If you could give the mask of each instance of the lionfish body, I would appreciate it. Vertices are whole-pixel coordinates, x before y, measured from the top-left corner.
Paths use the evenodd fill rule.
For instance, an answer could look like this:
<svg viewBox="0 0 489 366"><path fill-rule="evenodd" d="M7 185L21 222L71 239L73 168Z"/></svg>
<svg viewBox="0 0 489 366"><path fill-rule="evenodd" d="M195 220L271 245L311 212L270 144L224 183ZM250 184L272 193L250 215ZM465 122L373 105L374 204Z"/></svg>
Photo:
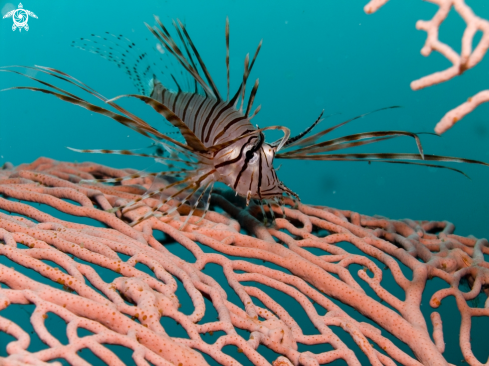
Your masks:
<svg viewBox="0 0 489 366"><path fill-rule="evenodd" d="M273 167L273 160L277 149L264 141L264 135L252 125L248 116L240 111L230 102L219 100L213 97L187 92L173 92L165 89L163 85L156 81L150 97L171 108L202 143L205 148L211 148L236 139L244 135L248 137L239 139L230 145L217 150L210 160L213 172L211 179L221 182L234 189L236 193L248 199L263 199L280 196L286 192L294 196L294 194L280 182ZM200 158L205 161L205 153ZM198 150L195 154L199 155Z"/></svg>
<svg viewBox="0 0 489 366"><path fill-rule="evenodd" d="M147 176L154 177L154 182L146 194L116 209L125 212L147 198L153 197L160 198L160 203L149 212L132 223L136 224L150 217L167 215L186 203L191 206L187 221L201 202L205 206L204 215L208 208L214 182L221 182L230 187L249 202L254 199L260 204L280 204L283 195L298 199L297 195L287 188L278 178L273 163L275 158L309 160L350 161L369 161L421 165L448 169L462 173L454 168L426 163L425 161L461 162L489 165L473 160L424 154L417 134L404 131L379 131L359 133L319 142L321 138L330 132L352 121L363 117L373 112L363 114L306 137L313 128L321 121L322 113L312 125L295 137L290 137L290 130L282 126L259 128L252 125L250 121L259 112L260 106L250 115L252 105L259 85L257 79L249 95L247 106L244 110L247 81L261 46L261 41L251 62L246 56L242 83L234 95L230 98L229 55L229 23L226 21L226 32L227 98L222 97L182 22L173 23L180 42L177 43L157 17L157 26L153 27L146 25L166 51L165 55L174 59L183 71L180 75L188 77L182 81L175 72L159 72L175 85L173 90L155 76L155 62L151 65L145 52L134 55L136 45L125 37L110 34L103 37L92 35L93 39L83 39L83 44L77 47L96 53L115 63L127 73L141 93L120 96L109 100L85 84L63 72L47 67L30 67L74 85L109 105L119 113L95 105L69 92L28 75L14 70L0 70L19 74L52 88L15 87L10 89L24 89L43 92L84 108L109 117L151 139L166 154L162 155L141 154L126 150L73 150L81 152L119 154L149 157L167 166L166 170L158 173L134 174L123 178L99 179L92 182L119 183L124 180ZM136 98L148 104L177 130L185 142L171 138L114 102L121 97ZM338 150L379 142L401 136L407 136L415 139L419 153L330 154ZM281 130L285 135L275 142L266 143L264 134L265 130ZM162 206L172 200L179 202L170 209L162 212Z"/></svg>

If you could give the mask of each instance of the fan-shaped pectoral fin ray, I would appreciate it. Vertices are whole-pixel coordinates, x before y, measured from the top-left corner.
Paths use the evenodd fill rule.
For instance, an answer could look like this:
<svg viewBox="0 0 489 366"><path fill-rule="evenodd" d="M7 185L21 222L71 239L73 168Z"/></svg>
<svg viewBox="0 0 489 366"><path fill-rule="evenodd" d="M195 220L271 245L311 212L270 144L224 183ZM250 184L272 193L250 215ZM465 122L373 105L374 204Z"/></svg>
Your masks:
<svg viewBox="0 0 489 366"><path fill-rule="evenodd" d="M181 231L183 230L192 216L198 205L201 201L205 194L208 188L213 182L214 181L209 181L204 187L201 193L194 204L192 206L184 222L179 229Z"/></svg>
<svg viewBox="0 0 489 366"><path fill-rule="evenodd" d="M272 225L274 225L276 220L275 214L272 208L269 200L266 200L267 207L269 208L271 218L272 222Z"/></svg>
<svg viewBox="0 0 489 366"><path fill-rule="evenodd" d="M157 155L148 154L140 153L135 153L130 150L119 150L97 149L78 149L67 147L71 151L82 153L103 154L133 156L150 158L154 159L158 162L166 164L167 161L181 163L188 166L196 166L200 164L198 163L181 159L177 158L168 157L164 157Z"/></svg>
<svg viewBox="0 0 489 366"><path fill-rule="evenodd" d="M80 184L93 183L118 183L129 180L133 179L149 177L153 177L157 175L162 173L163 172L158 172L158 173L136 174L132 174L127 176L114 178L98 179L92 179L88 180L84 179L79 182Z"/></svg>
<svg viewBox="0 0 489 366"><path fill-rule="evenodd" d="M75 95L44 81L41 80L33 77L29 75L18 71L6 69L0 69L0 72L7 72L17 74L28 78L48 87L49 87L75 99L80 99L79 97ZM32 67L16 65L10 66L11 67L24 67L28 69L34 70L38 70L36 68ZM7 88L9 89L5 89L3 90L8 90L13 88Z"/></svg>
<svg viewBox="0 0 489 366"><path fill-rule="evenodd" d="M159 217L166 216L174 212L191 198L200 187L199 183L193 182L182 188L159 203L144 215L131 223L130 226L134 226L151 217ZM171 208L167 211L163 213L156 213L161 207L172 199L176 197L191 188L191 193L184 198L179 200L179 204Z"/></svg>
<svg viewBox="0 0 489 366"><path fill-rule="evenodd" d="M176 175L185 174L194 170L181 169L177 170L169 171L167 170L159 172L145 173L132 174L127 176L114 178L99 179L85 180L81 180L80 183L118 183L129 180L133 179L149 177L155 177L159 175Z"/></svg>
<svg viewBox="0 0 489 366"><path fill-rule="evenodd" d="M205 205L203 213L200 219L195 223L196 225L200 223L205 217L209 209L211 200L212 192L214 184L214 182L211 182L210 186L204 191L204 195L202 199L206 202Z"/></svg>
<svg viewBox="0 0 489 366"><path fill-rule="evenodd" d="M123 213L127 212L127 211L140 202L144 200L155 196L162 193L166 190L170 188L187 182L193 178L191 177L186 177L186 178L165 185L157 189L148 191L143 195L137 198L132 200L123 206L115 207L109 211L114 212L120 211ZM159 205L158 210L161 206L163 205ZM154 178L157 179L158 177Z"/></svg>
<svg viewBox="0 0 489 366"><path fill-rule="evenodd" d="M92 104L78 97L74 98L64 94L54 92L50 90L41 88L31 87L24 87L20 86L18 87L13 87L3 90L28 90L33 91L40 92L52 95L62 100L72 104L77 105L81 107L96 113L104 115L115 120L120 123L129 127L137 132L146 136L147 137L151 137L146 131L133 121L126 117L110 111Z"/></svg>
<svg viewBox="0 0 489 366"><path fill-rule="evenodd" d="M260 200L255 200L259 203L257 204L260 208L260 210L262 214L263 218L263 225L266 226L268 225L268 218L264 209L263 204L264 200L258 199Z"/></svg>
<svg viewBox="0 0 489 366"><path fill-rule="evenodd" d="M414 165L423 166L441 169L445 169L453 171L461 174L465 176L466 178L471 179L471 177L461 170L454 168L435 164L419 163L411 161L395 161L381 160L377 160L373 162L376 162L396 164Z"/></svg>
<svg viewBox="0 0 489 366"><path fill-rule="evenodd" d="M284 156L280 154L275 157L278 158L287 159L310 160L333 161L368 161L377 162L394 163L425 166L451 170L462 174L467 177L468 177L464 172L457 169L441 165L408 161L402 161L405 160L418 160L431 161L450 162L474 164L489 166L487 163L480 161L469 159L432 155L425 155L423 160L419 154L401 153L378 153L376 154L326 154L308 155L306 154L302 155Z"/></svg>
<svg viewBox="0 0 489 366"><path fill-rule="evenodd" d="M216 171L212 170L208 172L199 176L189 177L181 181L175 183L170 186L177 186L189 181L190 180L196 179L196 181L193 181L185 186L181 189L163 200L157 205L144 215L137 220L130 224L130 226L134 226L143 221L153 216L160 217L168 215L175 211L188 201L195 193L200 187L202 182L210 175ZM156 213L161 207L172 199L190 189L192 192L182 199L180 199L178 204L170 209L164 213ZM163 188L164 191L167 188Z"/></svg>
<svg viewBox="0 0 489 366"><path fill-rule="evenodd" d="M384 137L372 139L364 141L357 141L348 143L344 143L325 147L321 149L321 152L328 152L345 149L366 145L383 141L395 138L398 136L386 136L388 137ZM284 156L288 156L287 151L286 153L285 151Z"/></svg>
<svg viewBox="0 0 489 366"><path fill-rule="evenodd" d="M405 153L359 153L357 154L335 154L313 155L303 154L305 155L294 155L293 157L283 156L280 154L276 155L277 158L307 160L337 160L346 159L369 160L382 160L386 159L399 160L423 160L419 154ZM426 155L424 160L429 161L451 162L462 163L477 164L487 166L489 167L489 164L481 161L470 159L461 158L445 156L431 155Z"/></svg>
<svg viewBox="0 0 489 366"><path fill-rule="evenodd" d="M285 211L283 205L282 199L280 197L280 199L276 197L273 199L273 203L275 204L281 209L283 217L284 219L286 216Z"/></svg>
<svg viewBox="0 0 489 366"><path fill-rule="evenodd" d="M388 136L396 137L401 136L408 136L414 138L420 155L423 160L424 158L424 154L421 142L417 134L411 132L403 131L376 131L372 132L368 132L350 135L326 141L301 148L293 151L285 152L284 155L310 154L324 152L329 151L329 147L342 144L347 142L381 137ZM364 145L370 142L368 141L364 141ZM375 142L383 140L381 139L376 139Z"/></svg>
<svg viewBox="0 0 489 366"><path fill-rule="evenodd" d="M119 112L123 114L128 117L136 124L142 129L152 130L157 131L148 124L140 118L118 105L110 101L104 96L92 88L75 78L59 70L52 68L41 66L36 66L34 69L67 82L79 88L101 100L108 104ZM188 146L185 150L189 150ZM50 86L54 89L56 87Z"/></svg>
<svg viewBox="0 0 489 366"><path fill-rule="evenodd" d="M158 139L165 140L185 150L194 151L191 147L181 143L165 135L148 125L142 125L136 122L132 119L110 111L104 108L95 105L86 101L81 98L74 98L67 95L51 91L47 89L32 87L19 87L8 88L3 90L27 90L45 93L52 95L64 101L81 107L91 111L111 118L129 128L149 138L158 142Z"/></svg>
<svg viewBox="0 0 489 366"><path fill-rule="evenodd" d="M149 125L141 119L123 108L112 102L108 101L105 97L77 79L61 71L52 68L40 66L34 67L26 67L60 79L69 83L79 88L101 100L107 103L118 111L124 115L117 114L100 107L94 105L81 98L62 89L22 73L11 70L4 70L9 72L13 72L27 77L60 92L60 94L47 89L27 87L15 87L4 90L15 89L22 89L42 92L53 95L63 100L95 112L109 117L143 135L159 143L164 140L175 145L174 149L184 154L186 150L190 153L194 152L193 148L177 141L161 133Z"/></svg>
<svg viewBox="0 0 489 366"><path fill-rule="evenodd" d="M391 106L389 107L381 108L376 110L359 115L348 120L340 123L329 128L319 132L309 137L305 138L301 141L297 141L297 143L293 146L300 147L309 145L313 143L319 139L319 138L348 123L374 113L384 110L391 109L400 108L400 106Z"/></svg>
<svg viewBox="0 0 489 366"><path fill-rule="evenodd" d="M106 98L95 90L86 84L77 79L70 75L59 70L53 68L37 65L35 65L34 70L43 72L44 73L55 77L62 80L70 83L80 88L102 100L106 101ZM21 67L26 67L25 65ZM32 67L27 67L30 68Z"/></svg>
<svg viewBox="0 0 489 366"><path fill-rule="evenodd" d="M109 101L114 101L124 97L130 97L138 99L144 102L149 105L157 112L170 122L174 126L178 128L183 136L188 145L197 151L202 152L207 152L208 150L203 144L200 140L186 124L172 111L166 106L153 98L141 95L133 94L129 94L116 97Z"/></svg>

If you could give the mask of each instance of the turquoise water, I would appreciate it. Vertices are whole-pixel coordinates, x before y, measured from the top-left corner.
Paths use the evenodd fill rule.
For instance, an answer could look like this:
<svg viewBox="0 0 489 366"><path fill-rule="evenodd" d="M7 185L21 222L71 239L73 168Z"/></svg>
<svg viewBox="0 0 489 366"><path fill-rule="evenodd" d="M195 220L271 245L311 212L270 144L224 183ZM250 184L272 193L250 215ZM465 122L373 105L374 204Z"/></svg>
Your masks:
<svg viewBox="0 0 489 366"><path fill-rule="evenodd" d="M140 2L90 1L29 1L22 4L37 15L38 19L29 18L29 31L12 31L12 18L1 19L0 48L0 65L39 65L53 67L68 73L109 97L137 91L127 77L113 64L95 55L70 46L73 40L108 31L126 36L138 44L157 44L143 23L154 24L154 13L166 24L177 17L185 22L191 35L220 90L224 93L226 86L224 30L226 15L231 21L231 90L236 90L241 80L245 54L254 52L259 41L263 38L263 46L250 79L260 78L260 86L255 105L262 104L262 110L253 122L263 127L277 124L287 126L295 135L311 124L324 108L326 114L339 113L319 125L324 128L360 114L384 107L398 105L404 108L382 111L342 127L334 136L386 129L430 132L445 113L488 85L489 57L463 75L445 83L415 92L408 87L411 81L450 66L449 62L437 53L425 58L419 52L425 40L425 33L414 28L418 19L430 19L438 7L425 2L392 0L376 14L366 15L363 10L366 1L280 1L144 1ZM489 196L487 186L489 171L488 167L451 164L467 173L471 179L447 170L402 165L347 162L308 162L276 160L281 180L301 197L302 202L353 210L365 214L380 214L388 217L451 221L457 226L457 234L488 238ZM40 156L67 161L89 160L116 167L151 169L152 165L137 158L99 155L87 156L70 151L65 147L121 149L139 148L148 145L144 138L111 120L39 93L15 90L0 92L0 164L10 162L16 165L33 161ZM425 153L470 158L489 162L489 105L483 105L442 136L421 136ZM458 51L465 23L453 12L441 28L441 39ZM417 152L411 139L405 137L357 150L369 152ZM458 321L454 321L453 329L445 322L446 359L458 364L462 358L458 349ZM1 73L0 88L35 84L20 76ZM140 104L127 101L124 105L149 120L156 117ZM489 7L483 2L471 2L474 11L482 17L489 18ZM488 353L477 348L483 341L472 332L473 347L483 362ZM2 15L17 7L17 3L0 1ZM1 345L0 335L0 356L5 355ZM447 308L455 305L449 298Z"/></svg>

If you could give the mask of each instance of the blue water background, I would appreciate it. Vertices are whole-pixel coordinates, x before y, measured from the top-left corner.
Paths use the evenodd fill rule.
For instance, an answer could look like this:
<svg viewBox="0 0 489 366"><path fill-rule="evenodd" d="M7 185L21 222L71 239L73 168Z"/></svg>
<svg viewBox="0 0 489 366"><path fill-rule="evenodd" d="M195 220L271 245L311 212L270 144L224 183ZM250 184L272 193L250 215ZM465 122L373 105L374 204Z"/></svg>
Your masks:
<svg viewBox="0 0 489 366"><path fill-rule="evenodd" d="M231 23L231 91L236 90L241 80L245 54L253 52L261 38L265 41L250 79L261 78L255 105L262 104L262 110L253 121L263 127L277 124L287 126L295 135L311 124L324 108L326 114L340 113L322 122L319 128L325 128L357 115L387 106L399 105L404 108L380 112L349 124L334 132L334 137L361 132L387 129L430 132L445 113L479 91L488 87L489 56L473 69L450 81L418 91L411 91L410 81L451 66L445 58L435 52L427 58L419 54L427 33L414 29L417 19L429 20L437 9L435 5L420 1L391 1L377 13L367 16L362 9L366 1L144 1L72 1L23 1L24 8L34 12L39 18L29 18L29 31L12 31L12 18L1 20L0 47L0 65L40 65L53 67L68 73L109 97L136 91L129 79L113 64L95 55L70 47L72 40L108 31L126 36L137 43L157 43L142 22L154 24L153 14L157 14L166 25L175 17L183 20L223 95L226 89L224 28L226 15ZM414 166L349 162L276 161L281 180L301 197L304 203L317 204L390 217L450 221L456 225L458 234L488 237L489 197L489 167L452 164L468 174L472 180L451 171ZM145 138L107 118L68 104L44 94L16 90L0 92L0 165L8 161L16 165L33 161L40 156L66 161L93 161L111 166L144 169L158 169L153 163L138 158L96 155L88 156L69 151L65 147L121 149L144 147L148 143ZM489 162L489 105L482 105L442 136L422 136L425 153L470 158ZM441 28L440 37L458 52L465 22L453 11ZM412 139L403 137L355 151L374 152L417 152ZM457 337L459 324L455 321L452 329L446 322L445 337L452 342L445 355L455 364L461 361ZM159 123L159 116L140 103L125 101L123 105L155 124ZM0 88L35 84L23 77L1 73ZM469 3L478 15L489 19L489 5L473 1ZM0 0L2 14L19 4ZM480 361L485 361L488 351L479 351ZM472 331L474 347L480 338ZM59 80L42 78L60 85Z"/></svg>

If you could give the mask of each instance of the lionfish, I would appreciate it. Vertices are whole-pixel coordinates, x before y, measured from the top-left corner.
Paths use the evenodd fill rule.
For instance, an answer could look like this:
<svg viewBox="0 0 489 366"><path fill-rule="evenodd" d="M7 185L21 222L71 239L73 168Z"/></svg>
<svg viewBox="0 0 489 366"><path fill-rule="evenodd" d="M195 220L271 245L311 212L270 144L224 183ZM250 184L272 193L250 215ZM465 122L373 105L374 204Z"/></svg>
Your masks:
<svg viewBox="0 0 489 366"><path fill-rule="evenodd" d="M179 74L166 64L164 75L175 84L176 90L171 89L157 78L154 71L157 63L149 64L147 52L138 53L136 45L124 36L109 34L82 40L84 44L75 46L96 53L115 63L127 73L141 94L128 94L109 99L70 75L52 68L39 66L27 67L70 83L113 107L118 113L93 104L67 91L24 73L8 69L2 71L17 73L42 84L50 89L18 86L8 89L24 89L46 93L65 101L111 118L152 140L154 145L166 154L145 154L127 150L86 150L71 149L79 152L130 155L151 158L167 166L165 170L157 173L135 174L120 178L98 179L87 182L119 183L125 180L141 177L171 177L162 184L153 184L145 194L112 211L126 212L141 201L151 197L161 198L159 203L143 216L130 224L135 225L152 216L159 217L170 214L186 203L191 206L185 225L201 202L204 207L203 216L208 211L213 187L216 182L222 182L246 199L247 206L252 200L261 206L264 215L263 205L267 205L272 216L271 204L283 206L283 198L288 196L296 202L300 197L281 182L273 165L275 159L325 160L330 161L361 161L410 164L449 169L464 174L460 170L440 165L426 163L425 161L459 162L489 165L482 162L468 159L424 154L418 134L405 131L380 131L359 133L319 142L322 137L342 126L373 112L360 115L306 137L322 120L323 112L307 129L292 138L288 127L276 126L260 128L250 122L260 110L260 106L251 114L251 110L259 85L259 79L254 83L245 109L246 84L262 45L260 42L250 63L249 53L245 58L243 76L240 86L231 98L230 93L229 23L226 18L225 34L227 78L227 98L221 95L184 24L178 20L173 22L177 38L172 35L156 16L156 25L152 27L144 23L158 41L158 52L176 61L183 70ZM184 141L179 141L160 131L114 102L123 97L136 98L148 104L176 129ZM383 141L400 136L410 136L417 143L418 153L368 153L330 154L335 151ZM281 130L284 137L270 143L265 141L264 131ZM169 210L160 212L161 207L172 199L178 203Z"/></svg>

